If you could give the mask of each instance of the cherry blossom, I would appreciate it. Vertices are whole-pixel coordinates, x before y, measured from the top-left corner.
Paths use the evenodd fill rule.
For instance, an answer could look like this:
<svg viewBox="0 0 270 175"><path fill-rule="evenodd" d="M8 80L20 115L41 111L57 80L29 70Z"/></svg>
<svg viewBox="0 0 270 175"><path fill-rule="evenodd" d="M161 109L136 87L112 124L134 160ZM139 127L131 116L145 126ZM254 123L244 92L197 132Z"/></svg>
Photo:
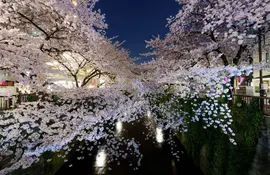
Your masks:
<svg viewBox="0 0 270 175"><path fill-rule="evenodd" d="M249 58L247 38L253 37L247 34L247 28L262 29L267 25L269 17L265 18L269 13L269 4L267 0L253 1L202 1L196 0L188 1L182 0L178 2L184 6L176 16L169 19L170 31L164 39L158 38L148 41L148 45L154 48L152 55L157 56L154 61L140 65L136 65L131 61L128 50L121 48L121 42L113 42L113 38L107 38L104 33L107 27L104 17L101 12L94 9L96 1L72 0L53 0L44 2L40 0L27 0L21 1L12 0L8 1L0 1L0 70L5 70L17 81L16 86L28 85L38 97L37 101L19 104L16 109L0 112L0 156L8 160L0 171L0 174L7 174L19 168L26 168L39 161L40 156L46 152L53 152L69 164L67 156L72 149L82 154L76 158L83 161L86 150L90 155L93 148L89 143L93 143L103 154L108 153L104 161L119 161L120 157L126 158L128 150L138 158L137 164L133 165L135 170L141 165L142 156L139 151L140 145L134 138L122 138L115 130L117 122L132 122L146 118L151 121L146 125L152 132L145 137L153 137L156 130L153 125L157 126L159 135L165 130L170 132L169 140L173 155L179 159L178 153L174 152L172 136L178 132L187 132L189 123L201 121L204 129L211 127L218 129L228 136L229 141L236 146L235 133L231 127L233 120L227 101L233 100L229 91L233 89L229 79L235 76L248 75L254 70L259 70L265 68L264 64L253 65L249 64L238 66L229 66L229 62L238 63ZM102 88L86 88L89 82L102 76L106 77L111 81ZM55 83L59 77L71 81L73 86L65 87ZM246 27L243 22L249 20L253 22ZM120 147L126 146L127 152L121 152ZM76 142L84 143L79 146L75 146ZM107 140L106 145L102 144L102 140ZM45 161L51 162L51 157ZM224 67L220 63L222 59Z"/></svg>
<svg viewBox="0 0 270 175"><path fill-rule="evenodd" d="M230 0L210 0L206 1L198 0L193 0L189 1L183 0L177 0L181 7L178 13L174 16L168 19L168 26L170 30L163 39L159 36L147 42L148 46L153 49L152 53L157 59L178 60L174 68L183 67L188 69L196 65L203 67L212 67L218 65L244 65L252 62L252 50L255 43L256 45L256 36L259 34L267 31L269 24L269 0L242 0L238 1Z"/></svg>

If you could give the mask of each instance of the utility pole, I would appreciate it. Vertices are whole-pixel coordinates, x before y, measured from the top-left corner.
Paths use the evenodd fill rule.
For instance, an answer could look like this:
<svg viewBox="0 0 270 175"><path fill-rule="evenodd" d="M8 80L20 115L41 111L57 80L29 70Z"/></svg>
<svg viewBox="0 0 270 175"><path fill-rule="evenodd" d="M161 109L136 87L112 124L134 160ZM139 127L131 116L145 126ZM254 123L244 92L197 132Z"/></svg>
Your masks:
<svg viewBox="0 0 270 175"><path fill-rule="evenodd" d="M264 89L262 88L263 84L263 80L262 75L263 77L262 69L260 69L259 74L260 82L259 87L260 85L260 102L261 110L263 110L264 105L264 101L262 97L264 96ZM262 62L262 45L261 41L262 43L261 39L262 40L261 36L262 34L261 29L259 29L258 36L258 46L259 58L259 62Z"/></svg>

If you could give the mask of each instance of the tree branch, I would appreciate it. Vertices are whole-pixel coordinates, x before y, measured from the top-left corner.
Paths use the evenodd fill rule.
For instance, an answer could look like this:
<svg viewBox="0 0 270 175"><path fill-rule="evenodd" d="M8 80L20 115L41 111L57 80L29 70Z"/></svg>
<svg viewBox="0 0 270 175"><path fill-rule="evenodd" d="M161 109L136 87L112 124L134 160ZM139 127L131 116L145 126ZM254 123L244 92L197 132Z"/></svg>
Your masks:
<svg viewBox="0 0 270 175"><path fill-rule="evenodd" d="M19 12L17 13L28 21L33 25L44 34L46 35L46 40L50 39L49 38L49 36L47 32L45 31L30 19L26 16L23 14Z"/></svg>
<svg viewBox="0 0 270 175"><path fill-rule="evenodd" d="M234 59L233 57L233 63L234 65L238 65L241 58L242 53L246 50L247 46L248 45L240 45L240 46L236 55Z"/></svg>

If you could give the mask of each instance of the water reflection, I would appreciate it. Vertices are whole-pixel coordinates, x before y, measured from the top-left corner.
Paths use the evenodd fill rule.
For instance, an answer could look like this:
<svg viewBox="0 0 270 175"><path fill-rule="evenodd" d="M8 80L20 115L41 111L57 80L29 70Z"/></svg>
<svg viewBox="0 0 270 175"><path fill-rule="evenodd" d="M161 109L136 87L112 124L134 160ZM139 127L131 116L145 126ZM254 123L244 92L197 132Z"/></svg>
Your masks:
<svg viewBox="0 0 270 175"><path fill-rule="evenodd" d="M123 127L123 123L120 121L119 120L116 124L116 130L117 134L120 134L122 131Z"/></svg>
<svg viewBox="0 0 270 175"><path fill-rule="evenodd" d="M147 111L147 117L150 118L151 118L151 111Z"/></svg>
<svg viewBox="0 0 270 175"><path fill-rule="evenodd" d="M103 149L99 151L96 157L96 167L105 167L107 154L106 153L104 149Z"/></svg>
<svg viewBox="0 0 270 175"><path fill-rule="evenodd" d="M162 128L146 117L147 118L142 119L148 122L143 121L135 122L135 126L125 122L115 121L114 125L115 133L121 133L117 135L120 139L115 140L122 142L122 136L123 137L128 139L133 138L140 143L141 147L140 152L143 156L140 162L137 156L129 153L125 143L124 146L114 145L114 150L119 153L119 157L114 157L115 153L105 146L100 148L95 146L90 157L86 156L84 160L78 160L77 157L82 155L77 152L70 159L56 174L57 175L77 174L82 175L110 175L134 175L138 174L141 175L145 174L150 175L169 175L178 173L179 174L203 174L197 172L197 169L193 163L183 151L184 147L180 144L179 140L175 137L176 141L176 147L173 147L174 152L183 153L179 155L182 161L179 161L171 155L171 146L166 141L166 133ZM147 135L151 135L150 140L145 140L145 136L144 131ZM73 164L72 169L67 165ZM138 171L134 171L134 168L138 168ZM90 146L95 145L94 143L90 143ZM135 167L140 164L142 166ZM146 127L145 123L148 123Z"/></svg>
<svg viewBox="0 0 270 175"><path fill-rule="evenodd" d="M156 128L156 141L159 143L163 143L164 141L164 137L163 132L161 128Z"/></svg>

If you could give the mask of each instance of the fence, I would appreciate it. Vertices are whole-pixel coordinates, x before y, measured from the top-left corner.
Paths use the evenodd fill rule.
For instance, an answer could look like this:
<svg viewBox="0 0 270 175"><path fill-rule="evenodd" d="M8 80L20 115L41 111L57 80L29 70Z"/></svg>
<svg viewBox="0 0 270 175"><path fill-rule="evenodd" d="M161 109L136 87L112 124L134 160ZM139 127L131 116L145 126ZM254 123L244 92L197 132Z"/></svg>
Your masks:
<svg viewBox="0 0 270 175"><path fill-rule="evenodd" d="M0 110L6 110L11 109L16 107L16 104L20 104L20 103L32 101L33 97L32 99L33 95L31 94L21 94L17 96L9 96L11 97L5 96L0 96Z"/></svg>
<svg viewBox="0 0 270 175"><path fill-rule="evenodd" d="M38 96L36 96L32 94L21 94L17 96L6 97L8 96L0 96L0 110L6 110L10 109L15 108L16 104L19 104L24 102L28 102L33 100L35 101L37 97ZM252 96L245 95L233 94L234 98L236 97L240 97L246 104L250 104L250 103L253 98L257 98L261 99L260 102L263 102L263 107L262 105L263 111L263 113L267 115L270 115L270 97L266 97Z"/></svg>
<svg viewBox="0 0 270 175"><path fill-rule="evenodd" d="M16 99L16 97L14 96L9 97L5 96L0 96L0 110L5 110L10 109L15 107Z"/></svg>
<svg viewBox="0 0 270 175"><path fill-rule="evenodd" d="M263 102L262 109L263 107L263 113L267 115L270 115L270 97L264 97L254 96L242 95L234 94L234 97L240 97L245 103L250 104L250 103L253 98L257 98L260 99L260 103Z"/></svg>

